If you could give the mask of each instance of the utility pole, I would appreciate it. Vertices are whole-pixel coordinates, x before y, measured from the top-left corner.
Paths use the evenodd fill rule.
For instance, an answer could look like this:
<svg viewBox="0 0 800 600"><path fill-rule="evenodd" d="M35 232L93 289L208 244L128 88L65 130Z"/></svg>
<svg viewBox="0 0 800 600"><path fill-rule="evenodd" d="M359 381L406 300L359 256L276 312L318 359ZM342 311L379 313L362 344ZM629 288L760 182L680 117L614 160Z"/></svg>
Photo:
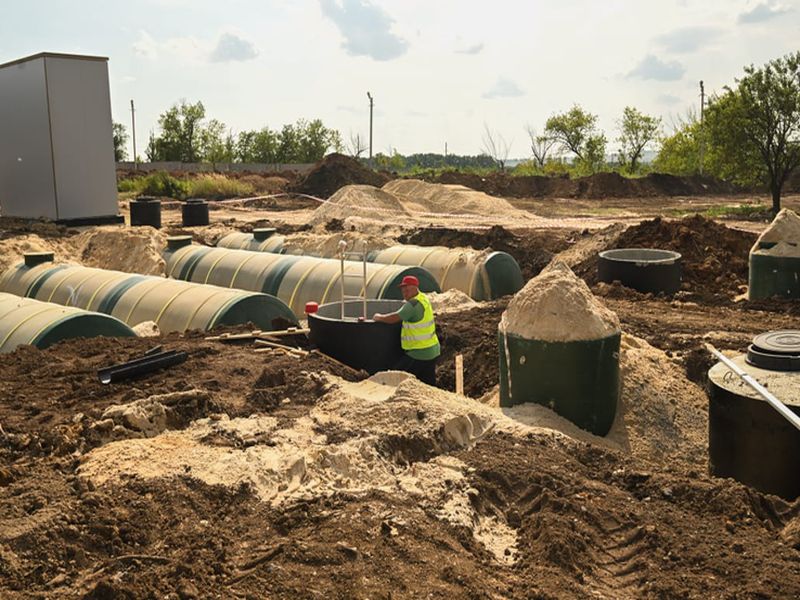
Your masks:
<svg viewBox="0 0 800 600"><path fill-rule="evenodd" d="M704 83L701 79L699 83L700 87L700 97L701 101L700 112L700 129L699 152L699 171L700 175L703 175L704 151L704 106L705 102Z"/></svg>
<svg viewBox="0 0 800 600"><path fill-rule="evenodd" d="M131 110L131 117L132 137L133 149L134 169L138 171L138 161L136 147L136 140L135 117L135 113L134 100L132 99L130 100Z"/></svg>
<svg viewBox="0 0 800 600"><path fill-rule="evenodd" d="M369 163L372 168L373 164L373 112L374 102L371 93L367 90L367 96L369 99L370 107L369 130Z"/></svg>

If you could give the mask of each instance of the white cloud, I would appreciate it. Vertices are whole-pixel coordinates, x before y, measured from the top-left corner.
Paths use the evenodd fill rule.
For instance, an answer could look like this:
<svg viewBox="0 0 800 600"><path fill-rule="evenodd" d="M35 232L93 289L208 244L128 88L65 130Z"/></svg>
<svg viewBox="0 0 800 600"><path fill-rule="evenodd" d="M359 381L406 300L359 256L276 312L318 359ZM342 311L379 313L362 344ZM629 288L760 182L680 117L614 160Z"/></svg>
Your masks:
<svg viewBox="0 0 800 600"><path fill-rule="evenodd" d="M686 69L683 65L676 61L664 61L653 55L647 55L641 61L633 70L628 73L627 77L631 79L640 79L662 81L675 81L681 79Z"/></svg>
<svg viewBox="0 0 800 600"><path fill-rule="evenodd" d="M145 31L141 30L139 33L139 38L133 43L133 50L136 55L152 60L158 58L158 44L154 38Z"/></svg>
<svg viewBox="0 0 800 600"><path fill-rule="evenodd" d="M393 20L383 9L365 0L341 0L340 4L333 0L320 0L323 15L335 23L344 38L342 46L348 54L355 56L367 56L378 61L392 60L405 54L409 44L391 31Z"/></svg>
<svg viewBox="0 0 800 600"><path fill-rule="evenodd" d="M749 24L763 22L791 11L791 9L776 3L773 1L769 0L756 5L750 10L740 14L737 19L738 23L743 24Z"/></svg>
<svg viewBox="0 0 800 600"><path fill-rule="evenodd" d="M525 95L525 92L513 81L509 79L501 77L495 83L488 91L483 94L484 98L492 99L497 98L520 97Z"/></svg>
<svg viewBox="0 0 800 600"><path fill-rule="evenodd" d="M479 43L462 49L457 49L456 53L462 54L473 55L478 54L482 52L484 48L484 43Z"/></svg>
<svg viewBox="0 0 800 600"><path fill-rule="evenodd" d="M665 51L672 53L690 53L695 51L708 44L721 35L722 30L715 27L693 26L695 27L683 27L657 37L656 42L663 47Z"/></svg>
<svg viewBox="0 0 800 600"><path fill-rule="evenodd" d="M234 33L227 32L222 34L219 38L216 46L212 51L209 59L213 62L243 62L254 58L258 55L258 51L252 42Z"/></svg>

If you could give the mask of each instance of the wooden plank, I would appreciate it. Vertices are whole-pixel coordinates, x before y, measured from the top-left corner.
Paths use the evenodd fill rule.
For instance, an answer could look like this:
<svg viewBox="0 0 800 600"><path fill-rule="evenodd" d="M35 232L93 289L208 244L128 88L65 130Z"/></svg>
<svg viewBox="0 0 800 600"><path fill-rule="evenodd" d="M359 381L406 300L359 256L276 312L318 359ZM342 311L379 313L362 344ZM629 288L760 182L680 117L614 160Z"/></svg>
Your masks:
<svg viewBox="0 0 800 600"><path fill-rule="evenodd" d="M456 394L460 395L464 395L464 388L463 365L463 355L458 353L455 357L455 388Z"/></svg>
<svg viewBox="0 0 800 600"><path fill-rule="evenodd" d="M255 341L256 346L266 346L266 347L282 349L288 351L298 353L302 355L307 355L310 353L308 351L278 343L265 340L259 339Z"/></svg>

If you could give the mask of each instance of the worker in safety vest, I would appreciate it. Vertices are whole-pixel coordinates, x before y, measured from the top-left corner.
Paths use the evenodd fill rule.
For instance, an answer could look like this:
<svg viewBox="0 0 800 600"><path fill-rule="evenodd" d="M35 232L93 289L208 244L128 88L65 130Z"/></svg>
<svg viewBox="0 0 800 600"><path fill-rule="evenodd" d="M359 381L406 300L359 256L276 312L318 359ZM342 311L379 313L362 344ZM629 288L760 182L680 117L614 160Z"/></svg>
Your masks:
<svg viewBox="0 0 800 600"><path fill-rule="evenodd" d="M401 335L401 347L406 354L394 368L413 374L421 381L432 386L436 385L435 361L440 354L440 346L436 333L433 310L430 302L426 295L419 291L419 282L416 276L405 276L402 280L400 287L405 303L397 312L386 314L376 313L373 318L377 322L394 323L402 322Z"/></svg>

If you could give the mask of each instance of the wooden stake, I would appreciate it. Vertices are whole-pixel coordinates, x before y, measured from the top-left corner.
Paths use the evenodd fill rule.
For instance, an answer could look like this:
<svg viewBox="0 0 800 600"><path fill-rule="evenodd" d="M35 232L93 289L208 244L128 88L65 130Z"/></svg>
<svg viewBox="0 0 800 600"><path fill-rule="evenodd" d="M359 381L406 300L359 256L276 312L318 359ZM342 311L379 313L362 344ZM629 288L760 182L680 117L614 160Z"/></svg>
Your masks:
<svg viewBox="0 0 800 600"><path fill-rule="evenodd" d="M458 353L455 357L455 388L456 394L460 395L464 395L463 361L463 355Z"/></svg>

